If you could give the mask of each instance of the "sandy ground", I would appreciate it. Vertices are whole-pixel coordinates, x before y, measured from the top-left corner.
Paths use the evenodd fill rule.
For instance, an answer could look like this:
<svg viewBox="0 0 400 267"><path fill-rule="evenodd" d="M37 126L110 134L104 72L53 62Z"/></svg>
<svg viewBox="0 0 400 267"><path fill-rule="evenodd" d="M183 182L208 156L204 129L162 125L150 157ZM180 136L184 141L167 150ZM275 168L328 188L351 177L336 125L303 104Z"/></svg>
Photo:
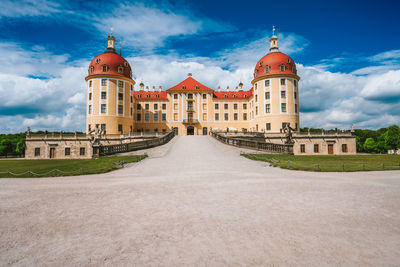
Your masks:
<svg viewBox="0 0 400 267"><path fill-rule="evenodd" d="M100 265L113 266L235 266L241 265L268 266L400 266L400 171L352 173L319 173L283 170L269 167L264 163L252 161L239 156L240 150L220 143L210 137L189 136L174 138L169 144L147 151L150 157L141 162L111 173L76 177L25 179L0 179L0 265L40 266L53 266Z"/></svg>

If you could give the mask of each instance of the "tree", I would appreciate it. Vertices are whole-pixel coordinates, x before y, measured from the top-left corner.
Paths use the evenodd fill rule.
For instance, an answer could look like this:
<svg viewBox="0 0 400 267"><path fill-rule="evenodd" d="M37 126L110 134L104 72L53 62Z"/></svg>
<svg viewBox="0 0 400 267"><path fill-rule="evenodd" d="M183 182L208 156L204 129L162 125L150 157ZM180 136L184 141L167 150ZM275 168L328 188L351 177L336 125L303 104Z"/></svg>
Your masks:
<svg viewBox="0 0 400 267"><path fill-rule="evenodd" d="M363 147L366 152L371 153L375 151L376 151L376 145L375 140L371 137L369 137L369 139L368 137L364 143Z"/></svg>
<svg viewBox="0 0 400 267"><path fill-rule="evenodd" d="M393 125L389 127L386 133L385 140L385 144L388 149L395 149L400 148L400 127L397 126L397 125Z"/></svg>

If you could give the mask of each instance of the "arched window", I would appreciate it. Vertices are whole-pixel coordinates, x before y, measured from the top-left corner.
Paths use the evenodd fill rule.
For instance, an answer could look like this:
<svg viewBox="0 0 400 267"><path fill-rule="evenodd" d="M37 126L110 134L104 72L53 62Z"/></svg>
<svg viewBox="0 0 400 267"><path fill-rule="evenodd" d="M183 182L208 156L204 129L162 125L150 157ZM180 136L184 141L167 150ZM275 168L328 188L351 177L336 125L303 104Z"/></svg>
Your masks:
<svg viewBox="0 0 400 267"><path fill-rule="evenodd" d="M280 71L283 72L285 71L285 65L283 64L281 65L280 66Z"/></svg>
<svg viewBox="0 0 400 267"><path fill-rule="evenodd" d="M150 95L148 94L145 96L148 98L150 98Z"/></svg>
<svg viewBox="0 0 400 267"><path fill-rule="evenodd" d="M246 99L248 97L246 93L244 96Z"/></svg>
<svg viewBox="0 0 400 267"><path fill-rule="evenodd" d="M96 60L96 64L99 64L100 62L100 58L97 58Z"/></svg>
<svg viewBox="0 0 400 267"><path fill-rule="evenodd" d="M237 97L235 93L233 96L233 98L236 98Z"/></svg>
<svg viewBox="0 0 400 267"><path fill-rule="evenodd" d="M121 67L118 67L118 73L121 73L122 75L123 71L123 67L119 66Z"/></svg>
<svg viewBox="0 0 400 267"><path fill-rule="evenodd" d="M258 70L255 70L254 75L254 77L257 77L258 75Z"/></svg>
<svg viewBox="0 0 400 267"><path fill-rule="evenodd" d="M262 67L263 63L261 60L259 63L259 67Z"/></svg>
<svg viewBox="0 0 400 267"><path fill-rule="evenodd" d="M227 98L227 96L228 95L224 94L224 98Z"/></svg>
<svg viewBox="0 0 400 267"><path fill-rule="evenodd" d="M289 58L287 60L288 65L289 63L290 65L290 61L291 62Z"/></svg>
<svg viewBox="0 0 400 267"><path fill-rule="evenodd" d="M94 67L92 65L90 68L90 73L93 73L94 69Z"/></svg>
<svg viewBox="0 0 400 267"><path fill-rule="evenodd" d="M197 84L195 87L198 91L199 87Z"/></svg>
<svg viewBox="0 0 400 267"><path fill-rule="evenodd" d="M89 83L89 87L92 87L92 80L90 80Z"/></svg>
<svg viewBox="0 0 400 267"><path fill-rule="evenodd" d="M265 73L269 73L270 71L270 67L267 65L265 68Z"/></svg>
<svg viewBox="0 0 400 267"><path fill-rule="evenodd" d="M140 98L141 98L141 94L138 94L137 97Z"/></svg>
<svg viewBox="0 0 400 267"><path fill-rule="evenodd" d="M159 95L157 94L154 96L157 98L159 98Z"/></svg>
<svg viewBox="0 0 400 267"><path fill-rule="evenodd" d="M103 65L102 67L102 71L105 72L107 72L107 68L108 70L107 65Z"/></svg>
<svg viewBox="0 0 400 267"><path fill-rule="evenodd" d="M183 84L182 89L186 89L186 86L184 85Z"/></svg>

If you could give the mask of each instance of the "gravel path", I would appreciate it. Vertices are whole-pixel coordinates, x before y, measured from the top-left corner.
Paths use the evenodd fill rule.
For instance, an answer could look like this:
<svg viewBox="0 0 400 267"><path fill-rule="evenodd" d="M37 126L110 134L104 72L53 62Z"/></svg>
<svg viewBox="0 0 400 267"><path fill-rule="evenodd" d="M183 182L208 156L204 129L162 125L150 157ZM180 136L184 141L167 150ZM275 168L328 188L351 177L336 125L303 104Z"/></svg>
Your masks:
<svg viewBox="0 0 400 267"><path fill-rule="evenodd" d="M210 137L196 136L175 137L169 144L148 151L149 158L123 169L106 174L71 177L27 179L0 179L0 265L35 266L39 265L54 266L96 265L119 266L215 266L238 265L280 266L321 266L325 265L342 266L400 266L400 171L352 173L319 173L285 170L269 167L264 163L249 160L239 156L240 150L220 143Z"/></svg>

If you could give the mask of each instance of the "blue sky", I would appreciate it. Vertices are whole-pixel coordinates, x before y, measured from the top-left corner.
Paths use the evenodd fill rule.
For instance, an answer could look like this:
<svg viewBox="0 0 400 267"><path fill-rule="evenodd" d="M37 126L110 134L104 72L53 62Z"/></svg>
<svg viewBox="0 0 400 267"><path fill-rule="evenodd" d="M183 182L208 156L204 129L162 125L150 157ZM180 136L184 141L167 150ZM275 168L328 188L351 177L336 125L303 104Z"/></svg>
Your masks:
<svg viewBox="0 0 400 267"><path fill-rule="evenodd" d="M106 38L111 25L118 41L122 41L122 53L131 63L135 78L150 86L161 86L165 89L183 80L188 72L193 72L195 78L211 87L234 88L241 79L249 90L254 64L269 50L267 41L272 25L276 25L281 51L290 55L298 65L299 74L301 78L300 91L301 126L349 128L352 123L361 128L377 128L400 123L400 33L398 19L399 1L284 1L186 1L62 1L40 0L18 1L2 0L0 4L0 64L4 65L0 72L0 133L24 131L28 125L33 129L64 130L83 130L85 125L85 77L88 65L92 58L105 50Z"/></svg>

